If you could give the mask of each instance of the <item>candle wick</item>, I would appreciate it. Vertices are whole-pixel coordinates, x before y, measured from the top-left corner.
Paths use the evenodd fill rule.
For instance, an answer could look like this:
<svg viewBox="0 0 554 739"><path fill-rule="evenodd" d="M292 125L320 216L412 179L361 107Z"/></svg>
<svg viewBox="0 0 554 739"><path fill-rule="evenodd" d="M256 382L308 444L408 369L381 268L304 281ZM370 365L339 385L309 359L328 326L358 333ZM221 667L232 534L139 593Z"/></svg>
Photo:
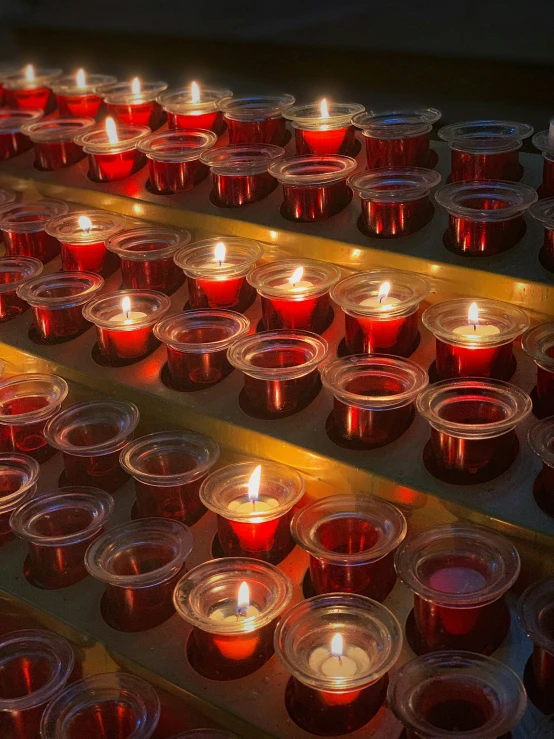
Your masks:
<svg viewBox="0 0 554 739"><path fill-rule="evenodd" d="M379 297L379 302L381 305L385 296L383 295L377 297Z"/></svg>
<svg viewBox="0 0 554 739"><path fill-rule="evenodd" d="M247 614L248 606L237 606L236 613L237 621L239 621L241 616L246 618Z"/></svg>
<svg viewBox="0 0 554 739"><path fill-rule="evenodd" d="M336 655L336 656L338 660L339 665L342 665L342 655Z"/></svg>
<svg viewBox="0 0 554 739"><path fill-rule="evenodd" d="M473 324L474 331L476 331L477 327L476 323Z"/></svg>

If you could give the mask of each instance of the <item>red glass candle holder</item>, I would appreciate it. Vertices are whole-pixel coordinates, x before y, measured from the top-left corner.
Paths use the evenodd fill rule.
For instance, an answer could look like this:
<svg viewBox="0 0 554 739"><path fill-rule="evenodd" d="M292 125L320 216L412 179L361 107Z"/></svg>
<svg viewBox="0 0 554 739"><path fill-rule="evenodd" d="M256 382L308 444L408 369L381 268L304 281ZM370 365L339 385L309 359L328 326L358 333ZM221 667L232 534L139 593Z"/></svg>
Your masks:
<svg viewBox="0 0 554 739"><path fill-rule="evenodd" d="M436 201L449 213L449 226L444 237L445 247L457 254L476 257L497 255L515 246L525 232L524 213L538 198L536 191L527 185L499 181L485 182L463 181L447 185L437 191L435 195Z"/></svg>
<svg viewBox="0 0 554 739"><path fill-rule="evenodd" d="M175 587L185 570L185 561L192 549L193 537L190 529L178 522L165 519L144 519L115 527L95 540L86 552L85 565L90 575L107 586L102 600L103 617L111 627L121 631L132 632L143 631L154 627L164 622L174 614L173 593Z"/></svg>
<svg viewBox="0 0 554 739"><path fill-rule="evenodd" d="M417 168L406 168L402 169L377 170L355 174L350 177L348 184L361 197L361 218L359 224L362 231L371 237L390 238L398 238L409 235L423 228L432 219L434 208L430 201L430 192L441 180L441 175L433 170Z"/></svg>
<svg viewBox="0 0 554 739"><path fill-rule="evenodd" d="M0 659L2 666L0 685L0 734L7 739L35 739L40 736L41 718L47 706L64 688L71 674L74 664L74 655L71 646L65 639L51 632L37 629L31 630L13 631L0 638Z"/></svg>
<svg viewBox="0 0 554 739"><path fill-rule="evenodd" d="M36 258L45 263L51 259L59 253L59 242L45 231L45 224L54 217L68 212L69 208L66 202L46 199L34 202L14 203L0 207L0 229L3 234L6 256L23 256Z"/></svg>
<svg viewBox="0 0 554 739"><path fill-rule="evenodd" d="M287 685L285 699L287 710L293 721L305 731L322 736L339 736L357 730L369 722L385 702L389 671L400 656L402 645L401 627L394 615L382 605L364 596L341 593L317 596L301 602L288 611L277 627L275 637L275 652L283 666L292 676Z"/></svg>
<svg viewBox="0 0 554 739"><path fill-rule="evenodd" d="M220 105L227 127L229 143L235 145L270 144L280 146L284 146L287 137L286 120L283 116L283 112L295 103L295 98L287 94L275 95L227 98L221 101Z"/></svg>
<svg viewBox="0 0 554 739"><path fill-rule="evenodd" d="M347 183L348 177L357 167L356 160L345 156L321 155L297 156L293 158L276 162L269 167L269 172L283 186L283 202L281 208L281 215L288 220L303 222L312 222L325 220L343 210L351 202L352 193Z"/></svg>
<svg viewBox="0 0 554 739"><path fill-rule="evenodd" d="M422 391L417 400L417 410L428 422L431 428L431 438L424 449L423 460L428 471L435 477L444 482L457 485L467 485L488 482L505 472L517 457L519 446L515 428L532 410L532 401L528 395L514 385L498 380L486 379L458 378L438 382Z"/></svg>
<svg viewBox="0 0 554 739"><path fill-rule="evenodd" d="M225 98L232 97L232 91L225 89L208 89L202 88L198 96L193 96L191 87L164 92L157 98L167 115L169 130L179 130L200 129L212 131L219 136L225 131L225 124L220 106L221 101Z"/></svg>
<svg viewBox="0 0 554 739"><path fill-rule="evenodd" d="M228 359L231 365L243 373L244 387L242 394L242 407L251 415L264 418L273 418L292 414L298 412L309 405L318 393L320 388L319 366L328 355L328 344L324 339L310 332L281 330L261 333L242 337L228 349Z"/></svg>
<svg viewBox="0 0 554 739"><path fill-rule="evenodd" d="M217 514L218 539L223 555L227 557L233 556L250 557L276 564L284 559L294 546L290 529L294 508L304 495L304 481L300 474L288 466L264 460L259 471L257 462L249 462L230 465L212 473L205 479L200 490L200 499L207 508ZM252 477L259 473L259 481L257 487Z"/></svg>
<svg viewBox="0 0 554 739"><path fill-rule="evenodd" d="M106 244L107 249L117 255L120 260L123 288L157 290L164 293L171 293L182 283L183 275L173 258L175 253L190 243L191 235L188 231L161 226L146 226L127 230L110 237Z"/></svg>
<svg viewBox="0 0 554 739"><path fill-rule="evenodd" d="M303 105L296 105L285 109L283 113L284 117L291 121L295 133L296 155L334 155L355 156L356 150L355 129L352 125L352 119L354 115L362 113L365 109L363 105L352 103L325 103L325 109L322 102Z"/></svg>
<svg viewBox="0 0 554 739"><path fill-rule="evenodd" d="M329 326L331 310L329 292L340 278L340 270L332 264L307 259L289 259L266 264L251 271L247 279L261 297L263 326L265 330L292 329L306 330L320 335Z"/></svg>
<svg viewBox="0 0 554 739"><path fill-rule="evenodd" d="M10 320L25 311L29 306L17 294L17 289L31 279L41 274L43 266L39 260L29 257L13 257L0 257L0 323Z"/></svg>
<svg viewBox="0 0 554 739"><path fill-rule="evenodd" d="M542 182L538 190L539 197L554 197L554 127L551 121L549 129L535 134L532 139L533 145L542 152L543 159L543 171Z"/></svg>
<svg viewBox="0 0 554 739"><path fill-rule="evenodd" d="M214 680L227 681L244 677L256 671L270 659L274 652L273 638L277 622L290 601L292 594L292 584L287 576L271 564L243 558L236 557L208 561L198 566L183 576L175 588L174 603L178 614L193 627L188 643L187 654L192 667L204 677ZM249 592L244 594L241 587L245 582Z"/></svg>
<svg viewBox="0 0 554 739"><path fill-rule="evenodd" d="M103 278L95 274L82 272L77 273L69 272L67 273L53 273L33 278L18 288L18 297L32 307L34 318L34 331L38 341L53 344L70 340L90 327L90 323L82 316L83 305L97 294L104 284Z"/></svg>
<svg viewBox="0 0 554 739"><path fill-rule="evenodd" d="M519 601L518 606L519 618L523 629L533 642L533 652L525 668L524 681L528 696L532 703L542 712L551 715L554 711L554 580L550 578L534 583L524 592Z"/></svg>
<svg viewBox="0 0 554 739"><path fill-rule="evenodd" d="M291 524L292 535L297 544L310 554L309 572L312 586L317 595L339 592L360 594L382 603L396 584L396 573L394 567L394 552L406 535L407 525L403 514L390 503L363 495L341 495L327 497L309 504L296 513Z"/></svg>
<svg viewBox="0 0 554 739"><path fill-rule="evenodd" d="M60 376L35 373L37 374L16 375L0 381L0 451L21 453L31 456L40 463L47 461L55 454L55 450L48 444L44 436L44 428L47 421L58 412L68 393L68 385Z"/></svg>
<svg viewBox="0 0 554 739"><path fill-rule="evenodd" d="M12 453L0 453L0 547L13 538L9 524L9 520L13 511L36 494L40 468L36 460L24 454Z"/></svg>
<svg viewBox="0 0 554 739"><path fill-rule="evenodd" d="M59 117L88 117L96 119L99 113L103 100L100 90L116 83L117 79L111 75L91 74L86 73L81 85L77 75L62 76L54 81L51 86L56 98Z"/></svg>
<svg viewBox="0 0 554 739"><path fill-rule="evenodd" d="M167 347L167 359L168 382L173 389L182 391L195 390L211 386L221 381L234 370L227 360L227 349L250 329L250 321L241 314L231 311L202 310L188 311L167 317L154 326L154 336Z"/></svg>
<svg viewBox="0 0 554 739"><path fill-rule="evenodd" d="M24 124L40 120L44 116L43 111L39 110L15 110L11 108L0 108L0 161L9 159L27 151L32 148L32 143L28 136L22 133L21 129Z"/></svg>
<svg viewBox="0 0 554 739"><path fill-rule="evenodd" d="M519 161L519 151L522 145L522 141L532 135L534 129L527 124L508 121L490 120L479 120L445 126L438 131L438 136L449 144L451 151L451 167L450 182L466 180L476 181L489 180L498 180L519 181L523 174L523 168Z"/></svg>
<svg viewBox="0 0 554 739"><path fill-rule="evenodd" d="M535 415L541 418L554 415L554 322L539 325L527 331L522 338L522 346L524 350L535 362L537 371L537 382L534 394L536 393L536 402L534 406Z"/></svg>
<svg viewBox="0 0 554 739"><path fill-rule="evenodd" d="M140 739L151 739L158 724L160 713L160 701L154 688L140 678L124 673L117 672L96 675L85 678L74 683L58 696L48 707L44 714L41 726L41 739L89 739L102 736L109 737Z"/></svg>
<svg viewBox="0 0 554 739"><path fill-rule="evenodd" d="M543 466L534 483L533 491L535 500L539 506L547 515L554 517L554 417L548 417L533 426L528 433L528 439L529 445L533 451L540 459Z"/></svg>
<svg viewBox="0 0 554 739"><path fill-rule="evenodd" d="M520 559L517 550L509 540L489 529L471 524L454 523L426 529L406 539L397 550L395 560L398 577L414 594L414 607L406 622L406 635L411 648L418 654L444 650L465 650L482 654L491 654L498 648L508 634L510 623L510 612L502 597L517 579L520 569Z"/></svg>
<svg viewBox="0 0 554 739"><path fill-rule="evenodd" d="M463 298L443 302L431 306L423 312L422 321L426 328L436 337L436 353L435 366L438 379L449 379L459 377L479 377L508 380L514 372L515 359L513 353L513 341L529 327L529 318L524 311L511 304L489 299L479 299L477 316L471 316L470 300Z"/></svg>
<svg viewBox="0 0 554 739"><path fill-rule="evenodd" d="M126 481L127 476L119 463L120 453L133 437L133 433L139 421L139 412L137 407L129 402L114 400L92 400L74 404L64 409L50 420L45 429L45 438L50 445L63 453L64 467L64 485L87 485L112 492L118 489Z"/></svg>
<svg viewBox="0 0 554 739"><path fill-rule="evenodd" d="M420 167L434 167L438 160L438 156L430 147L430 136L433 126L441 117L440 111L432 108L378 112L372 111L363 112L354 116L352 122L356 127L360 128L365 139L368 170L387 168Z"/></svg>
<svg viewBox="0 0 554 739"><path fill-rule="evenodd" d="M392 676L388 691L388 700L392 711L404 726L406 739L443 739L447 736L467 736L473 739L510 739L511 731L523 716L527 702L524 688L521 681L511 669L495 659L465 651L443 651L418 657L405 664Z"/></svg>
<svg viewBox="0 0 554 739"><path fill-rule="evenodd" d="M118 142L111 143L104 125L85 132L76 136L74 140L77 145L81 146L89 161L89 177L98 182L110 182L127 178L142 168L146 163L146 159L137 147L139 142L151 132L147 126L134 126L123 124L118 124L117 129Z"/></svg>
<svg viewBox="0 0 554 739"><path fill-rule="evenodd" d="M544 241L539 253L539 260L543 267L551 272L554 272L554 198L548 198L535 203L529 210L529 214L544 227Z"/></svg>
<svg viewBox="0 0 554 739"><path fill-rule="evenodd" d="M145 126L152 130L157 129L162 123L164 119L163 110L156 98L168 88L167 83L161 81L151 82L140 82L140 92L132 92L132 82L119 82L108 86L105 91L104 98L109 114L122 124L130 126Z"/></svg>
<svg viewBox="0 0 554 739"><path fill-rule="evenodd" d="M97 296L88 302L83 309L83 318L96 326L98 351L102 361L111 366L143 358L152 351L154 344L152 328L169 311L171 300L163 293L151 290L122 290ZM129 308L126 307L125 299L129 300Z"/></svg>
<svg viewBox="0 0 554 739"><path fill-rule="evenodd" d="M427 372L414 362L398 357L377 354L348 356L331 362L324 367L321 374L322 383L333 396L334 404L329 423L329 434L339 445L361 450L377 448L393 442L405 433L413 421L415 400L420 391L427 386L429 380Z"/></svg>
<svg viewBox="0 0 554 739"><path fill-rule="evenodd" d="M276 185L274 178L268 173L268 169L272 162L278 161L284 157L285 151L282 147L270 145L254 144L250 145L238 145L214 148L203 153L200 160L211 169L212 181L211 202L219 207L238 207L262 200L266 197L275 189Z"/></svg>
<svg viewBox="0 0 554 739"><path fill-rule="evenodd" d="M35 69L30 79L29 75L30 69L26 68L16 73L7 76L4 82L4 87L8 107L26 110L40 110L47 114L55 109L55 101L52 91L52 84L63 74L61 69Z"/></svg>
<svg viewBox="0 0 554 739"><path fill-rule="evenodd" d="M348 354L381 353L403 356L409 356L418 344L419 338L417 313L420 302L428 295L430 287L427 281L415 274L393 270L381 270L354 274L342 279L331 291L331 298L342 308L345 318L345 341Z"/></svg>
<svg viewBox="0 0 554 739"><path fill-rule="evenodd" d="M256 241L239 237L226 237L222 239L214 238L196 242L178 251L173 258L175 262L183 271L187 278L190 308L195 309L213 308L218 309L232 309L241 312L251 305L255 297L255 291L246 280L247 274L263 254L263 247Z"/></svg>
<svg viewBox="0 0 554 739"><path fill-rule="evenodd" d="M98 537L113 513L114 501L109 494L99 489L83 486L60 488L28 501L14 512L9 520L13 533L28 543L28 553L24 567L25 578L36 587L49 590L64 588L81 581L87 574L84 562L85 552L94 539Z"/></svg>
<svg viewBox="0 0 554 739"><path fill-rule="evenodd" d="M219 447L211 438L205 435L186 430L154 433L140 438L130 443L121 453L120 464L135 479L136 503L135 508L136 516L140 518L160 517L174 519L190 526L200 519L206 511L198 496L202 481L219 458Z"/></svg>
<svg viewBox="0 0 554 739"><path fill-rule="evenodd" d="M138 148L148 159L149 180L150 188L155 192L161 194L169 194L185 192L193 188L207 177L210 169L200 160L202 154L209 150L217 142L217 135L210 131L197 130L177 131L165 131L147 136L139 143Z"/></svg>
<svg viewBox="0 0 554 739"><path fill-rule="evenodd" d="M44 171L55 171L72 165L82 160L85 156L81 147L74 142L75 135L90 129L94 124L94 118L58 118L54 119L43 120L33 123L24 124L21 128L22 133L30 138L34 145L35 153L35 168Z"/></svg>

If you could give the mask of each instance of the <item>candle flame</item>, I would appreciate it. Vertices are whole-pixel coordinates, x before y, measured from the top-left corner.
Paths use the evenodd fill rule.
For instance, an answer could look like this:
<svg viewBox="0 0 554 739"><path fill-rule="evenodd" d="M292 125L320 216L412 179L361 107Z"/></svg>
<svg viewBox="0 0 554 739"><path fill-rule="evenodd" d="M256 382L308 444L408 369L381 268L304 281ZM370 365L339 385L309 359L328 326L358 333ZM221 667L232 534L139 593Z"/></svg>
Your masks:
<svg viewBox="0 0 554 739"><path fill-rule="evenodd" d="M127 296L122 299L122 311L124 315L128 318L131 310L131 303L130 298Z"/></svg>
<svg viewBox="0 0 554 739"><path fill-rule="evenodd" d="M108 138L110 144L117 144L119 141L116 125L114 119L111 117L107 117L105 121L105 127Z"/></svg>
<svg viewBox="0 0 554 739"><path fill-rule="evenodd" d="M292 286L296 285L296 284L302 280L303 274L304 271L302 266L300 266L294 271L292 275L289 279L289 284Z"/></svg>
<svg viewBox="0 0 554 739"><path fill-rule="evenodd" d="M470 306L468 310L468 323L476 327L479 322L479 311L477 303L473 302Z"/></svg>
<svg viewBox="0 0 554 739"><path fill-rule="evenodd" d="M214 256L216 261L221 265L225 261L226 253L226 248L224 242L218 242L214 249Z"/></svg>
<svg viewBox="0 0 554 739"><path fill-rule="evenodd" d="M331 655L335 657L341 658L343 655L343 638L340 633L336 633L333 637L331 643Z"/></svg>
<svg viewBox="0 0 554 739"><path fill-rule="evenodd" d="M237 602L237 612L241 613L241 611L246 613L250 605L250 594L249 587L246 581L243 581L240 586L238 591Z"/></svg>
<svg viewBox="0 0 554 739"><path fill-rule="evenodd" d="M326 119L330 117L329 115L328 104L326 98L323 98L320 104L320 108L321 118Z"/></svg>
<svg viewBox="0 0 554 739"><path fill-rule="evenodd" d="M248 499L253 503L257 502L259 495L259 491L261 476L261 465L258 465L254 470L250 477L248 484Z"/></svg>
<svg viewBox="0 0 554 739"><path fill-rule="evenodd" d="M24 74L26 78L27 82L31 83L35 82L36 76L35 69L33 65L32 64L28 64L24 69Z"/></svg>
<svg viewBox="0 0 554 739"><path fill-rule="evenodd" d="M199 103L200 101L200 89L198 84L194 81L191 84L191 102L194 103Z"/></svg>
<svg viewBox="0 0 554 739"><path fill-rule="evenodd" d="M78 221L79 226L83 231L90 232L92 228L92 222L88 216L79 216Z"/></svg>
<svg viewBox="0 0 554 739"><path fill-rule="evenodd" d="M390 282L386 281L380 285L378 292L378 299L381 304L388 296L390 291L391 286Z"/></svg>
<svg viewBox="0 0 554 739"><path fill-rule="evenodd" d="M78 88L84 88L86 85L86 79L85 70L82 68L77 71L76 76L76 83Z"/></svg>
<svg viewBox="0 0 554 739"><path fill-rule="evenodd" d="M131 85L131 90L132 94L137 94L141 92L141 83L139 78L137 77L136 77L132 80Z"/></svg>

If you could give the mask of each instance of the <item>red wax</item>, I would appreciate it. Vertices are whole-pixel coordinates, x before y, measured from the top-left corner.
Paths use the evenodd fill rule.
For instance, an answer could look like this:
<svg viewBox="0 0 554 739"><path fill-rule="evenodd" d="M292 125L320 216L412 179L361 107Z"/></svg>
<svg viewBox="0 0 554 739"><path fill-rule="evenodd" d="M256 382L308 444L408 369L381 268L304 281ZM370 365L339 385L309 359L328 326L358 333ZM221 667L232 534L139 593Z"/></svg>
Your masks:
<svg viewBox="0 0 554 739"><path fill-rule="evenodd" d="M244 391L249 404L256 413L270 417L275 414L295 412L299 407L304 407L307 400L315 395L319 380L319 371L315 369L303 376L294 379L272 380L258 379L244 374ZM284 352L267 357L261 356L259 360L267 363L263 366L282 367L290 367L297 366L300 361L304 362L304 354L299 352L296 358L293 351L288 351L286 357Z"/></svg>
<svg viewBox="0 0 554 739"><path fill-rule="evenodd" d="M223 129L223 114L219 111L198 115L180 115L167 111L168 127L170 130L183 129L199 129L212 131L220 135Z"/></svg>
<svg viewBox="0 0 554 739"><path fill-rule="evenodd" d="M539 259L543 267L554 273L554 230L549 229L545 229L544 243L540 251Z"/></svg>
<svg viewBox="0 0 554 739"><path fill-rule="evenodd" d="M0 293L0 323L12 319L29 308L28 304L20 299L15 292ZM5 277L14 276L14 274L3 273Z"/></svg>
<svg viewBox="0 0 554 739"><path fill-rule="evenodd" d="M253 523L232 521L218 515L218 537L224 556L243 556L251 557L275 564L279 562L291 551L293 546L290 531L290 527L293 511L288 511L281 517L268 521Z"/></svg>
<svg viewBox="0 0 554 739"><path fill-rule="evenodd" d="M54 97L48 87L40 87L32 89L8 90L8 106L19 109L42 110L47 113L54 109Z"/></svg>
<svg viewBox="0 0 554 739"><path fill-rule="evenodd" d="M91 700L91 704L82 707L66 722L68 726L64 728L64 739L113 739L125 739L132 736L137 731L137 710L124 699L124 693L121 699L103 700L99 697L96 701Z"/></svg>
<svg viewBox="0 0 554 739"><path fill-rule="evenodd" d="M0 478L0 501L2 501L20 490L21 482L21 478L19 475L3 474ZM13 509L1 514L0 515L0 546L2 546L10 540L14 538L14 536L9 525L9 520ZM0 439L2 432L0 429ZM15 628L10 630L15 630Z"/></svg>
<svg viewBox="0 0 554 739"><path fill-rule="evenodd" d="M22 656L4 661L0 673L0 696L1 700L17 699L35 692L44 687L53 677L53 671L52 658L42 657L32 653L27 656ZM0 710L0 735L5 739L40 739L40 721L46 707L45 703L26 710ZM18 626L13 628L22 628Z"/></svg>
<svg viewBox="0 0 554 739"><path fill-rule="evenodd" d="M263 323L266 330L291 329L305 330L321 334L327 326L330 306L329 293L325 294L315 298L291 299L261 297Z"/></svg>
<svg viewBox="0 0 554 739"><path fill-rule="evenodd" d="M34 144L35 152L35 166L39 169L49 171L57 170L74 164L82 160L85 156L82 147L71 141L61 141L59 142L42 142Z"/></svg>
<svg viewBox="0 0 554 739"><path fill-rule="evenodd" d="M161 194L168 194L188 191L204 180L209 175L209 168L200 161L200 159L190 161L178 162L173 162L159 161L148 158L148 166L150 183L154 191Z"/></svg>
<svg viewBox="0 0 554 739"><path fill-rule="evenodd" d="M136 514L138 518L149 518L154 517L171 518L190 526L200 519L205 512L205 509L199 498L199 491L203 478L186 483L169 486L150 485L135 478L136 502ZM193 469L196 465L194 460L181 458L178 466L179 472L186 468ZM173 474L170 468L165 468L159 473ZM167 459L168 464L175 463L173 459ZM156 472L149 470L149 474L156 474Z"/></svg>
<svg viewBox="0 0 554 739"><path fill-rule="evenodd" d="M265 119L254 121L240 121L225 117L228 131L229 144L269 144L282 146L285 142L286 134L286 120L280 116L278 117Z"/></svg>
<svg viewBox="0 0 554 739"><path fill-rule="evenodd" d="M362 689L345 693L333 693L320 691L305 685L293 677L288 682L285 694L285 702L289 714L296 724L309 733L318 735L335 737L352 732L368 723L379 710L385 701L388 682L388 676L386 675L376 682ZM372 729L368 729L369 735Z"/></svg>
<svg viewBox="0 0 554 739"><path fill-rule="evenodd" d="M84 318L82 314L82 305L53 309L37 307L33 307L34 321L39 334L44 340L54 342L59 339L63 339L75 336L91 325Z"/></svg>
<svg viewBox="0 0 554 739"><path fill-rule="evenodd" d="M522 215L505 221L492 221L486 222L476 221L449 215L449 226L447 234L449 248L456 253L471 256L493 256L513 247L521 237L525 227ZM495 210L508 205L495 199L490 201L489 208ZM482 205L483 209L487 209L487 200ZM469 203L465 203L467 208Z"/></svg>
<svg viewBox="0 0 554 739"><path fill-rule="evenodd" d="M157 290L166 293L172 292L182 282L182 271L175 265L174 260L170 257L166 259L139 260L127 260L121 257L121 269L123 286L128 288ZM141 249L147 250L148 246L141 244ZM153 249L159 248L157 244L152 244Z"/></svg>
<svg viewBox="0 0 554 739"><path fill-rule="evenodd" d="M98 347L103 358L109 363L116 363L121 360L140 358L149 352L149 346L152 333L152 326L149 326L128 330L107 329L97 326L97 333Z"/></svg>
<svg viewBox="0 0 554 739"><path fill-rule="evenodd" d="M190 307L193 309L216 308L235 309L239 310L242 306L246 307L255 293L254 289L249 285L244 277L230 278L219 280L194 279L189 277L187 281L188 285Z"/></svg>
<svg viewBox="0 0 554 739"><path fill-rule="evenodd" d="M417 311L410 315L388 320L380 320L367 316L345 314L345 340L347 348L349 354L385 353L408 357L413 350L418 336L418 324Z"/></svg>
<svg viewBox="0 0 554 739"><path fill-rule="evenodd" d="M414 167L431 167L430 160L429 133L418 136L396 139L380 139L365 136L368 170L385 168Z"/></svg>
<svg viewBox="0 0 554 739"><path fill-rule="evenodd" d="M4 133L0 134L0 161L11 158L32 148L33 145L29 137L19 132L12 132L10 133Z"/></svg>
<svg viewBox="0 0 554 739"><path fill-rule="evenodd" d="M119 461L120 450L97 456L76 456L63 452L65 475L65 485L84 485L99 488L109 492L114 492L127 480L128 476L121 468ZM89 436L83 428L83 436Z"/></svg>
<svg viewBox="0 0 554 739"><path fill-rule="evenodd" d="M3 106L5 102L5 94L4 83L2 82L0 82L0 105L2 105Z"/></svg>
<svg viewBox="0 0 554 739"><path fill-rule="evenodd" d="M449 379L457 377L482 377L505 380L509 379L512 370L513 348L513 341L496 347L473 348L454 346L436 338L436 371L439 379Z"/></svg>
<svg viewBox="0 0 554 739"><path fill-rule="evenodd" d="M105 241L101 241L93 243L71 244L61 242L61 253L62 269L66 271L83 271L95 273L101 273L106 253Z"/></svg>
<svg viewBox="0 0 554 739"><path fill-rule="evenodd" d="M513 151L495 153L477 154L451 149L451 170L450 181L475 180L497 180L520 181L524 169L519 165L519 147Z"/></svg>
<svg viewBox="0 0 554 739"><path fill-rule="evenodd" d="M544 157L543 166L543 176L542 183L538 191L541 198L545 198L554 196L554 158Z"/></svg>
<svg viewBox="0 0 554 739"><path fill-rule="evenodd" d="M390 238L407 236L421 229L430 219L432 212L428 194L421 198L404 202L373 201L361 198L362 212L362 221L366 231L372 236L377 237Z"/></svg>
<svg viewBox="0 0 554 739"><path fill-rule="evenodd" d="M549 371L537 364L537 394L540 405L541 415L546 416L554 415L554 371ZM554 346L548 349L546 353L550 356L554 356Z"/></svg>
<svg viewBox="0 0 554 739"><path fill-rule="evenodd" d="M168 368L170 383L174 389L183 391L197 389L199 385L210 386L219 382L231 373L233 368L228 362L226 349L214 352L188 352L180 351L168 345L167 348ZM215 328L209 329L202 329L196 332L202 335L202 341L215 341L227 338L227 332Z"/></svg>
<svg viewBox="0 0 554 739"><path fill-rule="evenodd" d="M127 178L143 166L144 162L144 158L142 154L135 149L119 153L97 154L88 154L89 161L90 173L93 179L103 182L112 181Z"/></svg>
<svg viewBox="0 0 554 739"><path fill-rule="evenodd" d="M163 110L159 104L155 101L133 104L121 104L107 103L108 114L120 122L127 125L136 125L147 126L153 131L161 125L163 114Z"/></svg>
<svg viewBox="0 0 554 739"><path fill-rule="evenodd" d="M345 180L325 186L302 187L283 185L283 192L284 200L281 209L281 214L286 218L297 221L308 222L324 220L340 212L351 200L351 191Z"/></svg>
<svg viewBox="0 0 554 739"><path fill-rule="evenodd" d="M355 134L355 130L351 125L343 128L324 130L309 130L295 129L295 135L296 151L297 155L340 155L353 156L356 142Z"/></svg>
<svg viewBox="0 0 554 739"><path fill-rule="evenodd" d="M96 118L103 100L99 95L89 94L80 95L76 94L74 95L57 95L56 97L59 117L85 117Z"/></svg>
<svg viewBox="0 0 554 739"><path fill-rule="evenodd" d="M3 234L6 255L11 256L27 256L34 257L45 263L50 260L59 253L59 243L57 239L49 235L43 230L33 232L23 233L5 230Z"/></svg>
<svg viewBox="0 0 554 739"><path fill-rule="evenodd" d="M264 172L251 175L237 175L229 176L212 172L212 180L213 184L212 195L213 202L220 207L237 207L262 200L266 197L275 189L276 181L268 172Z"/></svg>
<svg viewBox="0 0 554 739"><path fill-rule="evenodd" d="M0 452L19 452L29 455L41 463L45 462L55 454L55 450L46 442L44 435L44 427L48 418L24 425L10 425L0 424ZM46 397L38 397L28 396L6 401L2 406L2 413L6 415L18 415L40 410L48 405ZM52 408L53 414L56 409Z"/></svg>

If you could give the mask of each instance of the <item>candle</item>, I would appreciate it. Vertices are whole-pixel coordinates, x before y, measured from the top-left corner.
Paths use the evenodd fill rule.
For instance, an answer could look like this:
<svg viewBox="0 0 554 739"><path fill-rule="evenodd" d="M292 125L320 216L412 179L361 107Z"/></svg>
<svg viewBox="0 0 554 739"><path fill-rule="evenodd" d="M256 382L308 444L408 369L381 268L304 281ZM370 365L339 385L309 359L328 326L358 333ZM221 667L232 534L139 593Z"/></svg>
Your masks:
<svg viewBox="0 0 554 739"><path fill-rule="evenodd" d="M551 416L542 420L531 428L528 434L529 446L542 462L542 468L534 483L533 492L535 500L539 506L547 515L554 517L554 420Z"/></svg>
<svg viewBox="0 0 554 739"><path fill-rule="evenodd" d="M364 111L364 107L358 104L350 103L343 104L335 103L329 103L325 97L317 104L300 105L286 108L283 113L284 117L291 120L295 131L296 151L297 155L338 155L355 156L355 130L351 124L353 116Z"/></svg>
<svg viewBox="0 0 554 739"><path fill-rule="evenodd" d="M165 92L159 96L158 100L167 114L169 129L179 129L183 130L198 129L213 131L219 136L225 131L225 125L220 107L221 101L232 97L232 91L224 89L209 89L201 87L194 80L188 88Z"/></svg>
<svg viewBox="0 0 554 739"><path fill-rule="evenodd" d="M544 229L544 241L539 253L539 260L542 266L551 272L554 272L554 198L548 198L540 200L529 209L529 213L535 220L539 222Z"/></svg>
<svg viewBox="0 0 554 739"><path fill-rule="evenodd" d="M537 379L535 391L534 412L537 417L542 418L554 415L554 323L544 323L529 329L522 338L522 348L534 361L536 365Z"/></svg>
<svg viewBox="0 0 554 739"><path fill-rule="evenodd" d="M39 260L28 257L0 257L0 323L10 320L28 309L28 304L17 294L17 290L27 282L42 273L43 265Z"/></svg>
<svg viewBox="0 0 554 739"><path fill-rule="evenodd" d="M34 257L44 263L50 260L59 253L59 242L47 233L45 226L53 217L67 213L69 207L66 202L49 199L44 199L34 202L14 203L0 207L0 230L2 231L6 254L10 256L21 256Z"/></svg>
<svg viewBox="0 0 554 739"><path fill-rule="evenodd" d="M550 578L535 583L528 587L521 597L518 603L518 611L522 628L533 642L533 652L526 665L524 673L524 681L529 699L542 713L551 714L554 710L554 610L553 606L554 580Z"/></svg>
<svg viewBox="0 0 554 739"><path fill-rule="evenodd" d="M31 457L24 454L3 451L0 455L0 548L12 539L13 535L9 525L10 516L19 506L36 495L38 478L40 473L39 463Z"/></svg>
<svg viewBox="0 0 554 739"><path fill-rule="evenodd" d="M152 130L158 128L163 122L164 117L162 107L157 101L158 96L167 89L167 83L162 81L152 82L145 82L136 77L130 82L122 82L110 85L104 92L104 100L107 106L109 115L114 117L119 123L131 126L147 127Z"/></svg>
<svg viewBox="0 0 554 739"><path fill-rule="evenodd" d="M138 171L145 163L145 157L137 148L139 142L150 133L150 128L143 126L121 124L117 125L112 117L107 117L104 124L77 135L74 140L88 156L89 164L89 176L94 180L100 182L114 181L126 178Z"/></svg>
<svg viewBox="0 0 554 739"><path fill-rule="evenodd" d="M542 131L535 134L532 139L533 145L542 152L543 160L543 169L542 182L540 186L537 190L540 198L549 198L554 196L554 126L551 120L548 130Z"/></svg>
<svg viewBox="0 0 554 739"><path fill-rule="evenodd" d="M52 83L63 73L58 69L36 69L31 63L24 67L22 71L8 76L3 84L6 92L7 103L9 107L27 110L41 110L48 114L54 109L55 103L51 88Z"/></svg>
<svg viewBox="0 0 554 739"><path fill-rule="evenodd" d="M58 118L24 124L21 128L22 133L29 137L34 144L35 152L35 167L40 170L53 171L70 166L82 160L85 155L81 147L74 142L75 136L79 133L90 129L94 123L93 118Z"/></svg>
<svg viewBox="0 0 554 739"><path fill-rule="evenodd" d="M51 87L56 97L59 117L89 117L94 119L98 116L102 102L101 91L118 82L114 76L87 73L82 67L73 75L57 78Z"/></svg>
<svg viewBox="0 0 554 739"><path fill-rule="evenodd" d="M44 114L42 110L16 110L9 108L0 108L0 161L7 160L32 148L32 142L21 130L24 124L40 120Z"/></svg>
<svg viewBox="0 0 554 739"><path fill-rule="evenodd" d="M296 101L292 95L269 95L223 99L219 105L223 112L228 131L229 143L233 145L248 144L269 144L284 146L287 138L286 121L282 113Z"/></svg>

